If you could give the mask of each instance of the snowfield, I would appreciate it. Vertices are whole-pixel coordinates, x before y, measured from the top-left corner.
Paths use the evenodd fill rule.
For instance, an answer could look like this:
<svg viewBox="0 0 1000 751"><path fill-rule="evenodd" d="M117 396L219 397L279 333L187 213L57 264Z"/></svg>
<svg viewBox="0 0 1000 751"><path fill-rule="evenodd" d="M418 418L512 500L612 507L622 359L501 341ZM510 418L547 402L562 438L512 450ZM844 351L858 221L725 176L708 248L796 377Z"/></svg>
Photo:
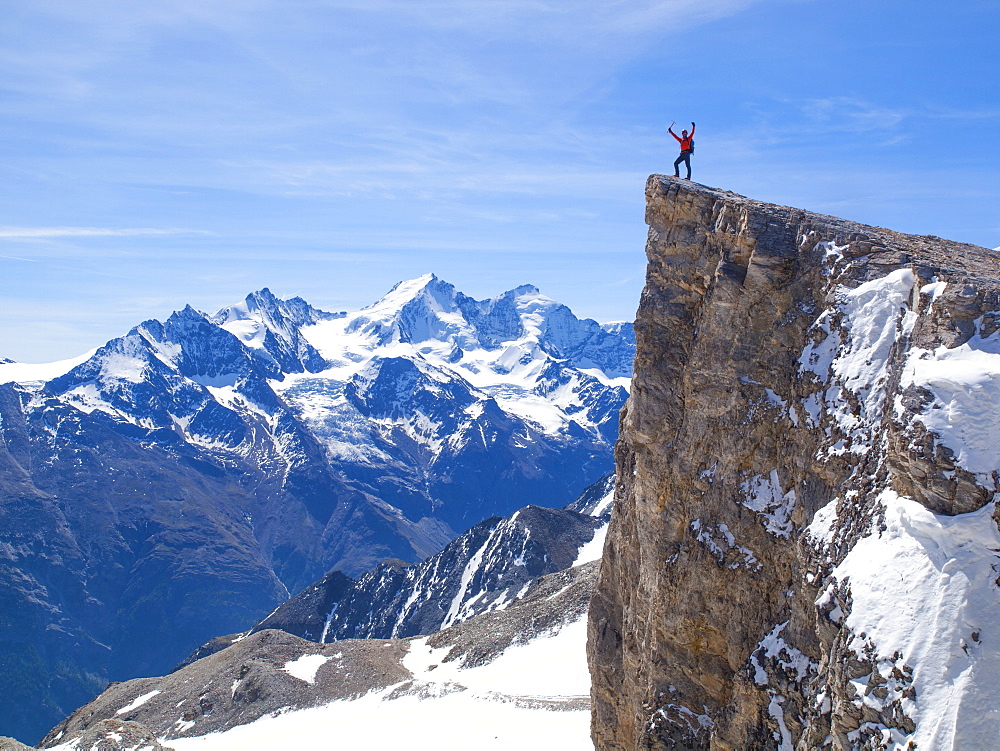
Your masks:
<svg viewBox="0 0 1000 751"><path fill-rule="evenodd" d="M953 451L958 464L976 476L979 484L996 489L993 473L997 470L997 448L1000 444L1000 424L995 417L1000 411L1000 331L986 337L981 336L982 319L975 321L978 334L956 348L939 347L932 351L915 348L911 351L900 386L916 385L932 392L934 400L925 410L920 419L928 429L937 434L941 443Z"/></svg>
<svg viewBox="0 0 1000 751"><path fill-rule="evenodd" d="M244 751L248 749L294 749L298 751L327 751L331 748L358 749L407 749L411 751L466 751L478 748L526 751L581 750L594 748L590 740L589 675L586 660L586 616L525 644L513 645L492 662L468 669L441 662L448 650L430 648L425 637L412 640L404 664L414 675L414 684L407 689L403 683L352 701L337 701L321 707L283 712L221 733L165 741L177 751Z"/></svg>
<svg viewBox="0 0 1000 751"><path fill-rule="evenodd" d="M16 362L0 362L0 384L9 383L40 384L66 374L76 366L90 359L96 352L96 347L77 357L57 362L38 364L32 364Z"/></svg>

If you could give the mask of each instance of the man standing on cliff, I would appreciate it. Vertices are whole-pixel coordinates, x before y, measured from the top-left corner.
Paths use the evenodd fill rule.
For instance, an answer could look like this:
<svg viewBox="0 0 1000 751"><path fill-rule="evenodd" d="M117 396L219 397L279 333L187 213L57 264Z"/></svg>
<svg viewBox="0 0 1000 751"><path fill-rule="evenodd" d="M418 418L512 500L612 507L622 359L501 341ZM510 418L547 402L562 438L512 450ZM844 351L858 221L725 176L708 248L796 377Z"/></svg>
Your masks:
<svg viewBox="0 0 1000 751"><path fill-rule="evenodd" d="M694 151L694 143L695 123L691 122L692 128L689 136L687 129L683 130L681 136L679 136L673 132L672 128L675 123L668 127L668 132L680 143L680 156L674 161L675 177L679 177L679 166L682 162L686 164L687 172L686 179L691 180L691 169L690 158Z"/></svg>

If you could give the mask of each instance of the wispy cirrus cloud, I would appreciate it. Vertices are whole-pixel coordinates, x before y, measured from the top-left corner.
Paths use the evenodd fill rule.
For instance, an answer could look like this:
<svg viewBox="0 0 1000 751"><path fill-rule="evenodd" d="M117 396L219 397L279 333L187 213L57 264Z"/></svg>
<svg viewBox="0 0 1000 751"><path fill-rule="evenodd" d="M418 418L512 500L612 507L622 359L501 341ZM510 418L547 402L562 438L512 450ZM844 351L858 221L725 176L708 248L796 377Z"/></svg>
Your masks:
<svg viewBox="0 0 1000 751"><path fill-rule="evenodd" d="M211 234L202 230L180 229L129 228L73 227L69 226L49 227L22 227L0 226L0 238L24 239L70 237L126 237L139 236Z"/></svg>
<svg viewBox="0 0 1000 751"><path fill-rule="evenodd" d="M299 289L313 303L333 309L367 304L397 280L432 270L480 297L529 281L587 316L619 319L632 314L642 281L642 187L648 172L670 170L676 145L664 130L671 119L699 121L696 180L762 198L889 226L997 245L994 130L996 57L987 55L995 23L969 21L982 0L961 2L945 35L933 7L910 4L904 30L895 13L872 6L874 21L859 25L852 7L806 0L159 0L154 2L37 0L4 8L0 36L0 246L5 286L54 309L83 295L116 323L88 325L87 346L188 302L237 300L256 287ZM35 350L51 318L42 327L0 322L0 354L30 359L4 343L23 336L23 351ZM125 315L122 295L134 291L164 296L170 303L141 302ZM59 346L64 357L77 351L69 334ZM949 147L935 150L946 127Z"/></svg>
<svg viewBox="0 0 1000 751"><path fill-rule="evenodd" d="M891 129L901 124L912 112L908 109L895 108L860 100L856 98L840 96L811 99L803 103L803 111L808 121L824 129L833 129L850 132L863 132L882 129Z"/></svg>
<svg viewBox="0 0 1000 751"><path fill-rule="evenodd" d="M399 17L429 29L497 34L576 44L585 36L602 37L606 44L608 35L644 35L701 23L738 12L761 0L594 0L439 0L415 3L410 0L365 0L361 2L343 2L339 0L327 5L336 9Z"/></svg>

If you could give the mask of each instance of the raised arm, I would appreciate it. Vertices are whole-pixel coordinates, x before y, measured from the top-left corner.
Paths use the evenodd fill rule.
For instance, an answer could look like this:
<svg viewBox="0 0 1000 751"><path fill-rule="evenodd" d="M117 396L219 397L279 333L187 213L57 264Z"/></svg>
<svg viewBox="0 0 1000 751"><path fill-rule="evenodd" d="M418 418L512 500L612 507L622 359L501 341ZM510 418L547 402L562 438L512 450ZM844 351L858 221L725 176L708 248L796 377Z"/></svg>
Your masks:
<svg viewBox="0 0 1000 751"><path fill-rule="evenodd" d="M695 132L696 126L694 122L691 123L692 127L690 135L693 139Z"/></svg>
<svg viewBox="0 0 1000 751"><path fill-rule="evenodd" d="M683 140L676 134L672 131L672 126L670 126L669 128L668 126L668 131L679 143Z"/></svg>

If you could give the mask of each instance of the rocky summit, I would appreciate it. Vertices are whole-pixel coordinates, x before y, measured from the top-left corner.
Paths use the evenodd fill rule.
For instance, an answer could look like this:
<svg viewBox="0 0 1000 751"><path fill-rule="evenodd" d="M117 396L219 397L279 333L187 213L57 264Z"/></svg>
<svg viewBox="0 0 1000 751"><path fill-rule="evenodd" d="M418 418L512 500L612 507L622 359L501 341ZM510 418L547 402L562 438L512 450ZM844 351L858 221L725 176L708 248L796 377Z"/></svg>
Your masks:
<svg viewBox="0 0 1000 751"><path fill-rule="evenodd" d="M1000 562L996 504L1000 453L1000 253L931 237L912 236L758 201L668 177L652 176L647 183L648 273L637 318L635 374L618 447L616 504L590 615L588 651L593 679L593 736L597 749L997 748L1000 744Z"/></svg>
<svg viewBox="0 0 1000 751"><path fill-rule="evenodd" d="M32 740L111 681L164 672L209 638L247 629L281 602L334 568L353 578L387 559L416 564L486 518L508 515L524 505L562 506L611 470L618 413L627 396L633 350L632 325L584 320L527 284L487 300L474 300L431 274L399 284L380 300L361 311L327 313L298 298L281 300L265 289L212 315L186 307L163 321L147 321L74 362L41 366L0 362L0 686L0 732Z"/></svg>

